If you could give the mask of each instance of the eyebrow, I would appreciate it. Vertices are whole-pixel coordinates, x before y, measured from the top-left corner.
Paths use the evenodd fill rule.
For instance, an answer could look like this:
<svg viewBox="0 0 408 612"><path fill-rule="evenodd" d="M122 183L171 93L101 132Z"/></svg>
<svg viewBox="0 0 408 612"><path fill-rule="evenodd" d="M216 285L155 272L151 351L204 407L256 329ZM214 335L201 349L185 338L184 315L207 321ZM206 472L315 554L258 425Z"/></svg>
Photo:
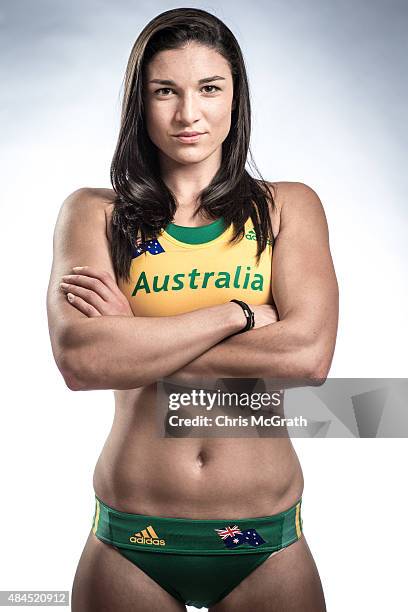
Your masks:
<svg viewBox="0 0 408 612"><path fill-rule="evenodd" d="M203 78L198 81L198 84L201 84L214 81L217 80L226 80L224 77L216 75L212 76ZM149 83L155 83L165 85L171 85L175 86L176 84L173 80L157 79L152 79Z"/></svg>

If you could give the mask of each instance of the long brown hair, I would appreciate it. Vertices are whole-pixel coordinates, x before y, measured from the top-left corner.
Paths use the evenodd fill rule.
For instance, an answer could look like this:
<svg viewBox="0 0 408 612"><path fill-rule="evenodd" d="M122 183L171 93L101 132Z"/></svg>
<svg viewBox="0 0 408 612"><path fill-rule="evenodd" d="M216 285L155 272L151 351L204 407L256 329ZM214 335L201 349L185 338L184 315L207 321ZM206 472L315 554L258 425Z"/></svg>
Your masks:
<svg viewBox="0 0 408 612"><path fill-rule="evenodd" d="M132 49L126 68L120 130L117 144L111 166L111 182L116 195L112 217L112 258L116 276L128 280L133 248L137 239L139 243L153 238L172 221L177 207L176 198L161 178L156 147L151 141L147 133L144 116L143 91L146 67L156 53L165 50L181 48L186 42L194 41L217 51L228 61L233 79L233 99L230 131L222 146L222 160L219 169L209 184L200 192L200 204L197 212L210 219L224 218L227 225L233 224L234 230L231 243L244 238L246 220L251 217L257 237L257 263L269 240L273 243L272 225L270 220L269 201L273 210L275 204L271 187L261 176L250 151L251 112L248 81L242 52L234 35L221 20L204 10L192 8L177 8L161 13L148 23L139 35ZM253 178L245 168L248 153L260 180Z"/></svg>

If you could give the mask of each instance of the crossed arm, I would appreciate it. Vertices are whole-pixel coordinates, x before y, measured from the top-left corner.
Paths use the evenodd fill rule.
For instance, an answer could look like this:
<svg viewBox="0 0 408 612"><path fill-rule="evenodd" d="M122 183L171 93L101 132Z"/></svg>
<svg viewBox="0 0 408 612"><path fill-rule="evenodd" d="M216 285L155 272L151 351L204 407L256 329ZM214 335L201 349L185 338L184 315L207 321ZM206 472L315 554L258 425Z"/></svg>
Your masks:
<svg viewBox="0 0 408 612"><path fill-rule="evenodd" d="M334 352L338 321L338 287L330 251L328 229L323 207L316 193L303 183L288 183L283 187L280 229L273 252L272 291L280 320L273 324L231 338L213 347L175 373L174 378L187 382L201 378L235 377L240 378L275 377L324 380L328 373Z"/></svg>
<svg viewBox="0 0 408 612"><path fill-rule="evenodd" d="M106 271L112 280L114 275L107 238L104 212L106 204L99 190L80 190L68 198L60 211L54 236L54 258L47 299L50 334L54 357L70 389L130 389L154 382L160 378L171 376L180 381L188 382L199 377L276 377L325 378L329 370L334 350L338 315L338 289L330 253L326 220L321 202L313 190L301 183L288 183L281 187L281 224L273 255L272 289L280 321L233 337L227 337L242 328L244 322L239 307L229 303L170 317L132 317L125 298L117 305L115 316L95 316L85 314L69 303L59 287L62 275L71 273L73 265L87 264ZM110 285L105 272L103 283ZM121 300L112 288L114 299Z"/></svg>

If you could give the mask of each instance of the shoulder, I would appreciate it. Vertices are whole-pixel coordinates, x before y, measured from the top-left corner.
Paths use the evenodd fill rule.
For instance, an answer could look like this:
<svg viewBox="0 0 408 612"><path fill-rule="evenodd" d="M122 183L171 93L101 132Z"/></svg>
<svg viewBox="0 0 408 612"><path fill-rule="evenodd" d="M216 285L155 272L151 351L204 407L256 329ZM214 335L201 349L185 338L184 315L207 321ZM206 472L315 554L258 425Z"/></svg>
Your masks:
<svg viewBox="0 0 408 612"><path fill-rule="evenodd" d="M318 195L314 189L308 185L302 182L290 181L282 181L278 182L266 182L272 189L277 212L271 211L271 219L277 223L280 231L281 227L294 219L301 220L312 217L313 219L320 218L325 221L325 215L322 203Z"/></svg>
<svg viewBox="0 0 408 612"><path fill-rule="evenodd" d="M63 203L63 208L73 208L78 211L88 209L105 211L111 205L113 205L115 194L113 190L104 188L82 187L69 194Z"/></svg>
<svg viewBox="0 0 408 612"><path fill-rule="evenodd" d="M290 182L286 181L284 182L274 183L275 187L277 203L281 212L290 212L289 209L297 209L307 207L323 208L319 197L314 189L305 183L299 182Z"/></svg>
<svg viewBox="0 0 408 612"><path fill-rule="evenodd" d="M290 181L271 182L266 181L267 185L272 188L275 203L280 212L283 210L284 206L301 202L310 202L321 203L316 191L308 185L302 182Z"/></svg>
<svg viewBox="0 0 408 612"><path fill-rule="evenodd" d="M67 196L62 204L60 214L61 215L80 222L91 218L98 219L104 219L108 232L110 225L110 220L114 204L115 192L111 189L105 188L83 187L74 191Z"/></svg>

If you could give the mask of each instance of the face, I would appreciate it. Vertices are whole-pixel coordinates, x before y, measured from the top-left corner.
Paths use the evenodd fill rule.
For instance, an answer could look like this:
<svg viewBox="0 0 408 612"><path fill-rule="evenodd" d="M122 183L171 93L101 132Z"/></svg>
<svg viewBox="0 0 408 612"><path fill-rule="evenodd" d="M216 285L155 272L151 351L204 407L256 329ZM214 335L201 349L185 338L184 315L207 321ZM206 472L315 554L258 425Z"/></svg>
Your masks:
<svg viewBox="0 0 408 612"><path fill-rule="evenodd" d="M181 164L195 163L204 160L212 154L220 153L222 143L228 135L231 124L231 111L233 95L233 83L231 71L228 62L215 50L196 43L189 43L184 48L164 51L156 54L147 67L144 88L145 118L149 137L162 154ZM176 136L182 132L200 132L199 136L188 138Z"/></svg>

